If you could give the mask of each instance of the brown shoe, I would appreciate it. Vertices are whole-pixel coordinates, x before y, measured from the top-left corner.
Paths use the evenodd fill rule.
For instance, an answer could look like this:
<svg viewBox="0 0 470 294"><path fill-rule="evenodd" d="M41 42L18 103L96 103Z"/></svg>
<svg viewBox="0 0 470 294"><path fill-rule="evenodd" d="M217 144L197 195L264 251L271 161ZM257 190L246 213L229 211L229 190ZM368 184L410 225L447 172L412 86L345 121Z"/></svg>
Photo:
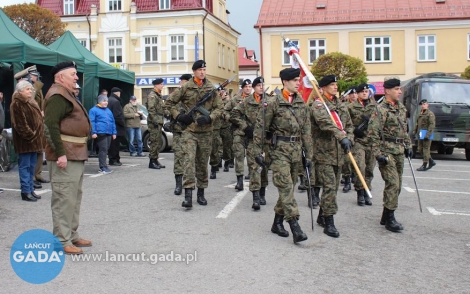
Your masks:
<svg viewBox="0 0 470 294"><path fill-rule="evenodd" d="M68 245L63 248L65 253L71 255L78 255L83 253L82 249L79 248L73 245Z"/></svg>
<svg viewBox="0 0 470 294"><path fill-rule="evenodd" d="M74 245L77 247L90 247L92 246L92 242L90 240L82 239L78 239L78 240L73 242L73 246Z"/></svg>

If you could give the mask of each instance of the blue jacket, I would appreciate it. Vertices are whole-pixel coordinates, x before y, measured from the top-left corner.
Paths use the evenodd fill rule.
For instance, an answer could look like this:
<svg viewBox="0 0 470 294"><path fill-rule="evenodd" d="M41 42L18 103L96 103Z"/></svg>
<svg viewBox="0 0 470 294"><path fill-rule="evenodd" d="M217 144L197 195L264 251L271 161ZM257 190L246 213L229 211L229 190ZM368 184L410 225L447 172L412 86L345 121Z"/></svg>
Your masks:
<svg viewBox="0 0 470 294"><path fill-rule="evenodd" d="M117 133L115 122L113 115L110 109L106 108L102 108L96 105L90 109L89 113L89 117L91 122L92 128L91 134L101 134L116 135Z"/></svg>

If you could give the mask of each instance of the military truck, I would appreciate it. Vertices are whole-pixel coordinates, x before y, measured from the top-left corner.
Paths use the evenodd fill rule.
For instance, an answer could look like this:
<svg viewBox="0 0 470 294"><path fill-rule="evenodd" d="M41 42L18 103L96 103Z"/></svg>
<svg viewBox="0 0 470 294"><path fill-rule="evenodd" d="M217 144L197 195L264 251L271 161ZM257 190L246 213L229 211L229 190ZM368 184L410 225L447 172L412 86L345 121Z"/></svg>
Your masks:
<svg viewBox="0 0 470 294"><path fill-rule="evenodd" d="M436 122L431 150L436 151L440 154L452 154L455 148L465 148L466 159L470 161L470 80L464 80L457 76L439 72L422 75L418 77L402 82L402 101L407 108L408 130L410 136L413 140L413 150L415 155L417 149L418 137L413 135L413 131L420 111L419 100L426 99L429 103L429 109L435 114Z"/></svg>

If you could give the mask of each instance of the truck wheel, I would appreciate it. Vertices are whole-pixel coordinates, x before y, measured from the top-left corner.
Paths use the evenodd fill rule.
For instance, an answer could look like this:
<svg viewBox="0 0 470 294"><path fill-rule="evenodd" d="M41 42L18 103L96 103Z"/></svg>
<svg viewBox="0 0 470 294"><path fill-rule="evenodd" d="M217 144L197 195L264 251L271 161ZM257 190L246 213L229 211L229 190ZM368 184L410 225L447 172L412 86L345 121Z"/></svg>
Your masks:
<svg viewBox="0 0 470 294"><path fill-rule="evenodd" d="M453 155L454 148L452 147L448 147L450 148L446 148L445 154L451 155L452 153Z"/></svg>
<svg viewBox="0 0 470 294"><path fill-rule="evenodd" d="M467 160L470 161L470 148L466 148L465 151L465 155Z"/></svg>
<svg viewBox="0 0 470 294"><path fill-rule="evenodd" d="M444 146L439 146L437 150L438 154L445 154L447 148Z"/></svg>

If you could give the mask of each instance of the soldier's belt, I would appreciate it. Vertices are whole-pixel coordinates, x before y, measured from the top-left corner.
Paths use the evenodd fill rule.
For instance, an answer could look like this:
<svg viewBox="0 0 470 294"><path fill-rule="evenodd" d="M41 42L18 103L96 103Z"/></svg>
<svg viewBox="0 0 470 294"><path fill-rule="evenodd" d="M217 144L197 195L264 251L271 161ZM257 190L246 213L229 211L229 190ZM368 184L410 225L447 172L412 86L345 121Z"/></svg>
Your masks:
<svg viewBox="0 0 470 294"><path fill-rule="evenodd" d="M74 143L83 143L83 144L87 143L88 137L78 137L72 136L61 134L60 136L63 141Z"/></svg>
<svg viewBox="0 0 470 294"><path fill-rule="evenodd" d="M388 142L396 143L399 144L403 144L405 140L404 138L385 138L384 140Z"/></svg>
<svg viewBox="0 0 470 294"><path fill-rule="evenodd" d="M301 137L299 136L276 136L276 138L278 141L291 142L299 142L301 141Z"/></svg>

